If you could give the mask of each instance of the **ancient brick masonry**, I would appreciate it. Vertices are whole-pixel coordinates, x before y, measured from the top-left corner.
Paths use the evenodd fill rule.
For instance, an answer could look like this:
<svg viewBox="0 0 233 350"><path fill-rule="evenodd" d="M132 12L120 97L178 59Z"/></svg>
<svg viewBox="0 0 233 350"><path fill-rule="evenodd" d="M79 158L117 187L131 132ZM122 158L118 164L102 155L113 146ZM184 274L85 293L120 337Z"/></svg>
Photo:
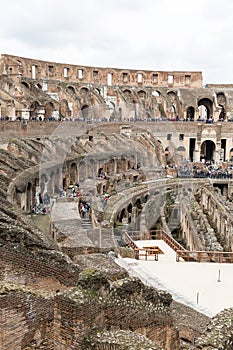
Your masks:
<svg viewBox="0 0 233 350"><path fill-rule="evenodd" d="M37 286L39 287L43 280L47 283L47 289L54 290L55 286L58 288L64 286L73 286L77 283L80 269L77 265L67 264L61 254L59 262L59 253L51 260L51 254L45 251L40 253L40 258L34 256L28 252L27 254L19 252L10 248L0 247L0 253L1 281L7 281L20 283Z"/></svg>
<svg viewBox="0 0 233 350"><path fill-rule="evenodd" d="M0 336L0 346L1 350L10 350L33 349L48 350L53 349L53 303L49 296L43 296L36 292L32 292L27 288L14 285L9 285L5 284L0 286Z"/></svg>
<svg viewBox="0 0 233 350"><path fill-rule="evenodd" d="M0 307L1 311L0 318L0 350L62 350L89 349L89 342L96 332L100 332L121 329L125 330L124 336L119 343L121 345L120 349L127 349L127 341L135 340L135 349L139 349L140 342L148 343L152 349L160 350L164 349L173 350L178 349L178 342L177 333L173 327L169 311L171 299L170 295L164 292L156 292L153 288L145 287L139 280L128 278L111 283L107 279L102 273L89 268L80 275L78 287L54 294L50 292L44 292L11 283L1 283L0 288ZM146 334L151 340L138 336L132 336L132 331ZM112 349L112 342L107 341L102 349Z"/></svg>
<svg viewBox="0 0 233 350"><path fill-rule="evenodd" d="M97 273L92 269L84 270L80 277L78 287L57 295L55 299L55 348L59 350L75 350L77 345L81 349L90 349L84 344L89 344L89 337L93 337L97 330L99 332L121 329L127 331L131 330L145 335L152 340L152 345L157 349L162 349L164 348L174 350L179 348L176 330L172 327L172 320L169 311L169 307L171 300L169 294L156 292L153 288L145 287L138 279L128 278L111 283L109 283L101 273Z"/></svg>

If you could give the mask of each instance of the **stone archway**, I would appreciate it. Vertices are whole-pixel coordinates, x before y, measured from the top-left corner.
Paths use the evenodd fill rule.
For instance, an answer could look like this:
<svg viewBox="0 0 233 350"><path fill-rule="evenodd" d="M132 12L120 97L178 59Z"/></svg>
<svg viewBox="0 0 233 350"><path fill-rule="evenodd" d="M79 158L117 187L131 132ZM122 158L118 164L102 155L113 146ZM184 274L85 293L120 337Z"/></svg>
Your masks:
<svg viewBox="0 0 233 350"><path fill-rule="evenodd" d="M206 140L202 143L201 148L201 152L200 161L204 162L208 162L208 161L212 162L215 161L215 153L216 147L215 143L211 140Z"/></svg>
<svg viewBox="0 0 233 350"><path fill-rule="evenodd" d="M66 87L68 88L67 89L70 93L75 94L76 94L76 90L75 90L74 86L70 85Z"/></svg>
<svg viewBox="0 0 233 350"><path fill-rule="evenodd" d="M55 107L54 109L54 104L51 102L50 102L46 104L45 107L45 119L49 119L52 118L53 114Z"/></svg>
<svg viewBox="0 0 233 350"><path fill-rule="evenodd" d="M35 101L31 104L30 109L30 118L31 120L35 120L37 119L39 110L42 108L39 103L38 101Z"/></svg>
<svg viewBox="0 0 233 350"><path fill-rule="evenodd" d="M202 98L204 99L200 99L198 102L199 118L205 120L211 120L213 117L213 103L210 99L206 98Z"/></svg>
<svg viewBox="0 0 233 350"><path fill-rule="evenodd" d="M219 120L225 120L226 116L226 98L224 93L218 93L217 96L217 100L219 111Z"/></svg>
<svg viewBox="0 0 233 350"><path fill-rule="evenodd" d="M186 120L188 120L193 121L195 116L195 111L194 107L190 106L191 107L188 107L186 115Z"/></svg>
<svg viewBox="0 0 233 350"><path fill-rule="evenodd" d="M73 185L77 182L78 176L77 164L76 163L72 163L70 166L69 172L70 174L69 173L70 177L70 184Z"/></svg>
<svg viewBox="0 0 233 350"><path fill-rule="evenodd" d="M186 150L184 146L179 146L177 149L177 154L179 158L179 159L181 162L185 160L186 156L185 158L186 154Z"/></svg>
<svg viewBox="0 0 233 350"><path fill-rule="evenodd" d="M108 101L107 103L106 101L106 104L108 108L109 114L109 118L110 120L115 118L115 105L112 101Z"/></svg>
<svg viewBox="0 0 233 350"><path fill-rule="evenodd" d="M88 118L89 114L89 106L88 105L84 105L81 109L83 119L86 120Z"/></svg>

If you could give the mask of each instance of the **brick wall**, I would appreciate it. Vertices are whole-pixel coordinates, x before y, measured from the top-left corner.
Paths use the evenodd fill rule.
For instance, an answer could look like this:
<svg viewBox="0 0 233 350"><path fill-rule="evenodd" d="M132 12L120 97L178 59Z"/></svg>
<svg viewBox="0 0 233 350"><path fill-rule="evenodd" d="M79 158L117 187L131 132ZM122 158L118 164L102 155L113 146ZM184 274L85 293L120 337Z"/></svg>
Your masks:
<svg viewBox="0 0 233 350"><path fill-rule="evenodd" d="M41 288L41 281L45 280L46 281L50 280L51 285L47 288L53 289L52 283L55 286L73 286L77 284L80 269L76 266L72 265L64 264L64 261L59 264L60 265L56 264L56 258L54 258L54 262L51 260L41 257L41 260L37 257L34 258L30 256L27 256L21 253L0 247L0 264L1 270L0 274L1 280L6 281L13 281L17 283L30 284L37 285Z"/></svg>
<svg viewBox="0 0 233 350"><path fill-rule="evenodd" d="M39 296L33 295L19 291L13 291L7 292L6 290L6 294L0 294L0 307L1 311L0 316L0 327L1 331L0 346L0 350L24 350L28 349L47 350L53 350L53 344L52 329L53 323L53 304L51 300Z"/></svg>
<svg viewBox="0 0 233 350"><path fill-rule="evenodd" d="M54 337L55 341L54 345L56 350L74 350L80 347L84 338L95 327L98 331L105 330L129 330L146 335L149 339L158 343L158 339L161 346L168 350L173 350L178 349L178 337L177 333L173 327L171 316L165 312L151 311L148 304L148 309L143 305L131 303L127 304L126 300L106 300L98 301L90 297L89 301L81 302L80 299L76 302L59 295L55 297ZM103 347L103 349L108 349L108 347Z"/></svg>

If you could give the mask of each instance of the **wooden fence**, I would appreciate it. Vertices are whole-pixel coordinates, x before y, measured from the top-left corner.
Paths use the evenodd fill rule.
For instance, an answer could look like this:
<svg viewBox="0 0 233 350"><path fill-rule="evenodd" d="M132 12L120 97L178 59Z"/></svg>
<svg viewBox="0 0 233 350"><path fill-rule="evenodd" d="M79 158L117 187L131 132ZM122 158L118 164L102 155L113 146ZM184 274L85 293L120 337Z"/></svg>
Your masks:
<svg viewBox="0 0 233 350"><path fill-rule="evenodd" d="M191 251L187 250L181 245L169 234L162 230L152 230L147 232L133 231L128 232L124 231L122 233L122 237L126 244L134 250L136 259L140 259L140 256L144 256L146 260L150 256L154 257L154 260L158 260L158 252L155 248L151 247L145 248L139 248L135 242L135 241L140 240L162 240L168 244L176 253L176 261L195 262L204 262L227 263L233 263L233 252L207 251Z"/></svg>

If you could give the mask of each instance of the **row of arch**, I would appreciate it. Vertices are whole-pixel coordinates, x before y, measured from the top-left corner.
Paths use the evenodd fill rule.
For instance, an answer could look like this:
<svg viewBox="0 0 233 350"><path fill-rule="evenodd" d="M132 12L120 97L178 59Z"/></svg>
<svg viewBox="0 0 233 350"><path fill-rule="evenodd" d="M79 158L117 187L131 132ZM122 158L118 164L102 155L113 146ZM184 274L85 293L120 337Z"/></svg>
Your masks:
<svg viewBox="0 0 233 350"><path fill-rule="evenodd" d="M226 119L227 100L223 92L216 93L213 97L198 98L194 105L190 105L184 106L185 101L181 101L176 90L170 90L166 92L162 90L149 90L141 89L133 90L129 88L118 88L117 91L112 90L115 97L120 94L124 103L132 104L132 108L135 112L136 117L143 115L147 118L160 116L167 118L178 119L195 120L199 119L210 120L214 117L222 120ZM116 111L116 105L113 101L104 99L102 89L97 87L91 88L84 86L78 86L69 84L64 87L56 85L57 93L68 91L67 99L62 98L56 107L52 102L45 104L45 118L49 118L55 109L59 111L59 117L64 118L68 118L72 116L73 112L69 105L69 98L74 99L80 111L80 116L85 119L88 119L92 113L89 112L94 105L105 105L110 111L110 116ZM31 116L34 117L43 106L38 101L34 101L30 107ZM22 85L32 90L32 85L25 81L22 81ZM41 84L37 83L35 88L43 90ZM139 111L138 108L137 104L141 105Z"/></svg>
<svg viewBox="0 0 233 350"><path fill-rule="evenodd" d="M34 101L29 107L29 111L30 115L29 119L37 119L41 120L48 119L53 119L60 120L66 118L70 118L72 114L72 112L70 108L69 109L69 104L67 100L63 99L62 101L61 99L59 106L55 105L53 102L49 102L44 105L37 101ZM81 114L84 119L88 118L89 113L88 110L90 108L88 105L84 104L81 108ZM57 112L55 116L54 117L54 112Z"/></svg>
<svg viewBox="0 0 233 350"><path fill-rule="evenodd" d="M131 177L131 170L137 170L137 163L134 155L128 157L123 155L117 157L96 161L96 159L88 158L87 156L86 160L79 159L71 161L67 161L63 166L58 166L54 168L46 169L45 170L41 169L39 174L35 174L35 178L30 180L23 186L16 186L13 195L13 201L17 203L21 208L29 213L36 202L36 195L38 195L38 191L42 194L48 193L51 196L57 195L61 189L65 189L72 185L74 185L78 182L82 183L88 180L86 184L91 187L89 189L92 194L98 193L100 196L105 192L109 192L116 189L117 179L109 181L108 175L116 174L120 174L126 179L132 182L138 181L138 178Z"/></svg>

